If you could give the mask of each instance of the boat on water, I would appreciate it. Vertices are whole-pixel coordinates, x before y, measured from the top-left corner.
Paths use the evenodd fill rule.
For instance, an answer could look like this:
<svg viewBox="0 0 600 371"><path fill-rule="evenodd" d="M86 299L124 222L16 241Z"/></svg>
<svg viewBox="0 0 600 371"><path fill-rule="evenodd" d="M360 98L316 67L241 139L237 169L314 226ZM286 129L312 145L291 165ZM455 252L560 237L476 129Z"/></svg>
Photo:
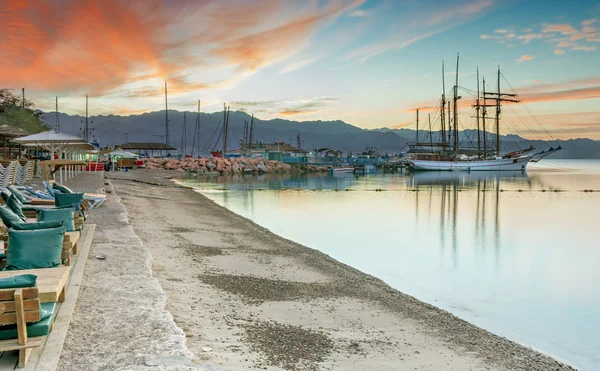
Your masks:
<svg viewBox="0 0 600 371"><path fill-rule="evenodd" d="M336 174L349 173L353 173L354 171L354 167L333 167L329 169L330 174Z"/></svg>
<svg viewBox="0 0 600 371"><path fill-rule="evenodd" d="M442 62L442 82L443 92L439 106L439 115L441 130L437 133L440 137L433 140L434 135L431 128L431 113L428 122L429 128L428 137L429 141L419 141L419 109L416 110L417 120L416 140L410 147L405 164L412 170L421 171L525 171L529 162L536 162L549 155L562 149L560 145L555 148L533 154L534 149L533 145L510 152L502 153L500 140L501 136L501 115L503 103L516 103L520 102L516 93L506 93L501 90L501 72L498 66L497 79L497 91L486 91L485 79L483 79L483 91L480 93L479 78L479 71L477 71L477 88L472 107L475 111L476 127L476 141L471 139L464 129L461 134L458 127L463 125L459 122L458 101L462 98L459 94L459 83L458 76L459 59L457 55L456 82L452 90L452 98L447 100L445 91L444 66ZM470 94L473 90L462 88Z"/></svg>

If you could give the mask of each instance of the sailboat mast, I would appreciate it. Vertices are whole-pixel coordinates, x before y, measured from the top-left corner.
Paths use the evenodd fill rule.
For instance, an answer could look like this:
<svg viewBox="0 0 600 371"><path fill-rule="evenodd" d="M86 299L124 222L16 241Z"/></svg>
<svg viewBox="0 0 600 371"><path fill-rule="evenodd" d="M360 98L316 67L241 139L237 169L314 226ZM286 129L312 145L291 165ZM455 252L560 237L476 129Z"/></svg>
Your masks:
<svg viewBox="0 0 600 371"><path fill-rule="evenodd" d="M458 119L457 102L459 98L458 95L458 80L459 58L459 54L457 54L456 76L456 80L454 88L453 110L454 132L454 153L458 153L459 149L458 132Z"/></svg>
<svg viewBox="0 0 600 371"><path fill-rule="evenodd" d="M87 143L89 141L88 136L89 136L88 133L88 95L86 95L86 113L85 124L84 139Z"/></svg>
<svg viewBox="0 0 600 371"><path fill-rule="evenodd" d="M415 143L418 144L419 128L419 110L417 107L416 114L416 138Z"/></svg>
<svg viewBox="0 0 600 371"><path fill-rule="evenodd" d="M498 82L497 80L498 87L498 96L496 102L496 157L500 157L500 118L501 107L500 103L501 99L500 80L500 68L498 65Z"/></svg>
<svg viewBox="0 0 600 371"><path fill-rule="evenodd" d="M250 124L249 142L250 155L251 153L252 155L253 139L253 128L254 114L252 114L252 116Z"/></svg>
<svg viewBox="0 0 600 371"><path fill-rule="evenodd" d="M225 102L224 104L224 108L223 127L223 137L224 135L223 146L222 157L226 156L225 155L227 142L227 108Z"/></svg>
<svg viewBox="0 0 600 371"><path fill-rule="evenodd" d="M184 142L185 131L186 121L186 113L184 110L184 122L182 128L181 142L180 147L180 151L182 155L182 158L185 157Z"/></svg>
<svg viewBox="0 0 600 371"><path fill-rule="evenodd" d="M480 94L479 77L478 66L477 68L477 91L476 110L477 130L477 137L478 153L480 156L481 152L480 133Z"/></svg>
<svg viewBox="0 0 600 371"><path fill-rule="evenodd" d="M166 144L168 147L169 143L169 130L168 125L169 121L168 116L168 103L167 86L167 82L165 82L165 126L166 132L165 130Z"/></svg>
<svg viewBox="0 0 600 371"><path fill-rule="evenodd" d="M484 77L482 81L483 93L483 101L482 118L483 140L483 157L486 158L487 154L487 141L486 120L487 113L486 102L486 92L485 83L485 79Z"/></svg>
<svg viewBox="0 0 600 371"><path fill-rule="evenodd" d="M440 114L441 124L441 128L442 144L446 144L445 122L445 111L446 107L445 88L445 82L444 65L444 61L442 61L442 88L441 109Z"/></svg>
<svg viewBox="0 0 600 371"><path fill-rule="evenodd" d="M431 115L432 114L428 113L429 132L430 142L431 149L433 149L432 133L431 128Z"/></svg>
<svg viewBox="0 0 600 371"><path fill-rule="evenodd" d="M447 108L448 127L448 142L450 142L451 138L452 129L451 116L451 106L448 101Z"/></svg>
<svg viewBox="0 0 600 371"><path fill-rule="evenodd" d="M59 118L58 109L58 98L56 95L55 99L56 97L55 119L55 129L58 133L60 130Z"/></svg>

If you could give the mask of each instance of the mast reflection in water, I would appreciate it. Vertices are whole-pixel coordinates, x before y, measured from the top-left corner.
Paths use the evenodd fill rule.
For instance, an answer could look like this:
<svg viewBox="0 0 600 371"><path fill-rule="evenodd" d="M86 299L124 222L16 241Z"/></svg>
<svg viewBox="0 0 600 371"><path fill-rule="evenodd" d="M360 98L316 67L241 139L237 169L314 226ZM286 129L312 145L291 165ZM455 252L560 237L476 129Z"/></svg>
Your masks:
<svg viewBox="0 0 600 371"><path fill-rule="evenodd" d="M382 279L394 288L449 311L483 328L561 358L583 369L596 369L600 361L600 285L600 271L597 266L600 256L597 240L597 212L600 208L600 162L578 162L556 161L547 169L533 167L528 173L491 173L427 172L412 174L360 176L292 176L288 175L190 180L182 182L195 187L216 202L280 235L321 251L349 265Z"/></svg>

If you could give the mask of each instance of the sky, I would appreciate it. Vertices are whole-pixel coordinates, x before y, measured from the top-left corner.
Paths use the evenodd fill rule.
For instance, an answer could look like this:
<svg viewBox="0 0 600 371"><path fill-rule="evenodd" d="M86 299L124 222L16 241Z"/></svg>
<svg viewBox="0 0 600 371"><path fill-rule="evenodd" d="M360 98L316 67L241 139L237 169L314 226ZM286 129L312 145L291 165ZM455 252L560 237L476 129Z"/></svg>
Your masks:
<svg viewBox="0 0 600 371"><path fill-rule="evenodd" d="M455 82L457 53L461 53L459 65L460 127L470 129L474 121L471 108L477 87L477 67L489 90L497 91L497 68L502 68L501 90L518 93L523 104L505 104L502 113L504 134L510 132L534 138L600 138L600 1L514 0L314 0L294 1L272 0L255 1L247 0L0 0L0 88L24 89L40 110L55 111L55 96L59 101L59 111L71 114L85 114L85 94L89 95L89 115L128 115L165 109L164 85L167 81L169 109L196 111L200 99L202 112L222 111L224 102L234 110L243 110L265 120L278 117L294 120L342 120L361 128L414 128L417 106L424 124L429 113L435 128L440 114L434 109L442 93L442 64L444 60L446 95L451 95Z"/></svg>

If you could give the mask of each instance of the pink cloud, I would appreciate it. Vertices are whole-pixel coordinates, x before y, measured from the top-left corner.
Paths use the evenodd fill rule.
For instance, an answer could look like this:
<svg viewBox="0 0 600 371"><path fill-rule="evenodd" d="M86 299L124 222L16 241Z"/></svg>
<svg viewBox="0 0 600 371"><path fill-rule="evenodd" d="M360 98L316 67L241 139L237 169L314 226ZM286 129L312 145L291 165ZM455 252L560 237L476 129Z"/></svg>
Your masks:
<svg viewBox="0 0 600 371"><path fill-rule="evenodd" d="M560 55L565 54L565 51L561 49L554 49L553 53L557 55Z"/></svg>
<svg viewBox="0 0 600 371"><path fill-rule="evenodd" d="M531 34L526 34L517 36L517 39L522 40L524 44L528 44L531 40L537 39L541 39L545 36L543 34L539 33L529 33Z"/></svg>
<svg viewBox="0 0 600 371"><path fill-rule="evenodd" d="M569 24L557 24L553 25L548 25L541 31L545 33L556 32L562 33L563 35L567 35L572 34L577 32L577 30Z"/></svg>
<svg viewBox="0 0 600 371"><path fill-rule="evenodd" d="M598 48L595 46L582 46L576 45L572 47L571 50L589 51L594 51Z"/></svg>
<svg viewBox="0 0 600 371"><path fill-rule="evenodd" d="M535 57L536 56L528 55L523 55L516 61L520 63L521 62L533 60Z"/></svg>
<svg viewBox="0 0 600 371"><path fill-rule="evenodd" d="M584 26L588 26L597 22L598 21L595 17L594 19L585 20L580 23Z"/></svg>

